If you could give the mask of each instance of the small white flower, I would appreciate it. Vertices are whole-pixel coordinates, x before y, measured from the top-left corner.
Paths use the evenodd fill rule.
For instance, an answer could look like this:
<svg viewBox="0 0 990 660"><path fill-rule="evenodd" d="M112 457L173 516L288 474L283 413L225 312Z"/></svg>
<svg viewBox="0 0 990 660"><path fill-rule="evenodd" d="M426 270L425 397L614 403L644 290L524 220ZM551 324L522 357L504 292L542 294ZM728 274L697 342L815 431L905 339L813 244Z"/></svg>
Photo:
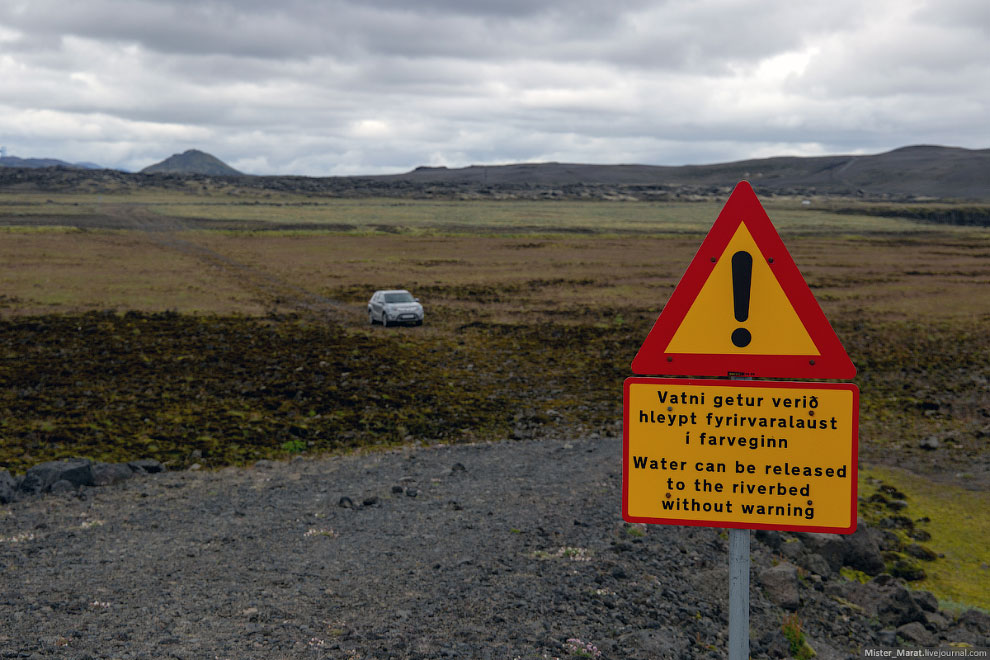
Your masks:
<svg viewBox="0 0 990 660"><path fill-rule="evenodd" d="M311 528L304 533L304 537L319 536L324 536L334 538L340 535L335 531L331 529L321 528Z"/></svg>
<svg viewBox="0 0 990 660"><path fill-rule="evenodd" d="M552 551L547 551L539 550L534 552L532 556L537 559L545 560L566 558L572 561L579 561L584 562L591 561L593 552L590 549L578 547L564 546Z"/></svg>
<svg viewBox="0 0 990 660"><path fill-rule="evenodd" d="M589 642L584 642L577 638L569 638L564 645L566 651L570 654L578 657L591 658L600 658L602 654L595 645Z"/></svg>

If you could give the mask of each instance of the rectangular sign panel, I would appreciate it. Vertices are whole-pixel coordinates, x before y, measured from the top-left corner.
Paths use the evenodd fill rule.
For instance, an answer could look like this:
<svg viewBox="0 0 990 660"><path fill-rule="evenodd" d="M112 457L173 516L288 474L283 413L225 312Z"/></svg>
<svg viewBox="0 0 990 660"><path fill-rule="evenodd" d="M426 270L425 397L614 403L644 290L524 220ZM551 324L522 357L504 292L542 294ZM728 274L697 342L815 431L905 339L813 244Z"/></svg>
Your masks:
<svg viewBox="0 0 990 660"><path fill-rule="evenodd" d="M623 518L629 522L852 534L856 527L856 512L859 390L850 384L649 378L629 378L624 383Z"/></svg>

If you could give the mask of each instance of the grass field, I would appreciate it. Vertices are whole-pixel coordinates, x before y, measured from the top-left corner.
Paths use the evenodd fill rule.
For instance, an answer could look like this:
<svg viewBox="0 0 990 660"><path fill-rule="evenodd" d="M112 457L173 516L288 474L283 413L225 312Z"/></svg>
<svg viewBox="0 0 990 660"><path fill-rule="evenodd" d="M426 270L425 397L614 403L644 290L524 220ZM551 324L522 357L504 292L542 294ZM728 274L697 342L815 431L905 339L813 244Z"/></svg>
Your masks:
<svg viewBox="0 0 990 660"><path fill-rule="evenodd" d="M346 226L349 231L360 232L521 235L536 233L657 235L707 232L725 200L674 203L555 201L474 201L466 202L401 199L337 199L248 191L235 194L181 194L173 192L150 192L96 195L12 194L0 196L0 217L56 215L99 215L111 207L122 205L142 207L163 216L194 221L229 221L313 228ZM934 226L903 218L851 213L830 213L829 202L817 199L807 207L796 198L772 198L764 203L781 235L892 234L928 234ZM972 235L981 233L975 228L941 227L945 233Z"/></svg>
<svg viewBox="0 0 990 660"><path fill-rule="evenodd" d="M935 561L923 562L928 577L923 581L924 586L939 594L944 607L953 603L957 609L976 603L987 609L989 605L987 595L990 582L986 541L990 536L990 518L985 514L990 508L990 493L966 488L963 483L955 484L918 479L914 473L897 468L876 467L867 469L861 476L861 491L868 496L876 493L880 484L892 486L905 495L908 506L906 511L932 539L925 544L937 549L942 556Z"/></svg>
<svg viewBox="0 0 990 660"><path fill-rule="evenodd" d="M3 380L0 465L19 471L40 460L80 455L106 460L151 456L175 466L231 464L302 451L333 451L371 445L527 437L543 432L593 432L613 438L621 434L621 381L630 374L629 363L720 209L720 203L482 202L323 199L288 196L144 193L137 195L1 195L0 208L0 376ZM830 213L817 201L770 199L764 205L860 372L862 463L897 482L923 512L938 492L987 492L990 431L990 233L985 229L932 225L905 219ZM976 543L961 550L979 560L954 563L950 551L926 584L943 596L988 607L990 602L955 582L988 587L987 529L976 527ZM425 302L426 326L389 329L369 327L363 306L373 289L407 287ZM932 543L945 543L967 523L943 505ZM930 435L941 441L935 452L918 447Z"/></svg>

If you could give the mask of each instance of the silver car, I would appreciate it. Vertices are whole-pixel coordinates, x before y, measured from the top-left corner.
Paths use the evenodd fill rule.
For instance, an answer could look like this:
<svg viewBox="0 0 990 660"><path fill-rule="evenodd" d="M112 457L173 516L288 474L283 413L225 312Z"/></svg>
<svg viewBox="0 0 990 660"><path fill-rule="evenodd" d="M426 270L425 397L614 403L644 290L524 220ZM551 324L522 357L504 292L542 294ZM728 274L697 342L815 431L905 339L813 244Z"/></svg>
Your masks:
<svg viewBox="0 0 990 660"><path fill-rule="evenodd" d="M422 325L424 316L424 310L418 299L413 297L407 290L379 290L374 293L368 304L368 319L371 324L381 323L386 327L395 324L407 324Z"/></svg>

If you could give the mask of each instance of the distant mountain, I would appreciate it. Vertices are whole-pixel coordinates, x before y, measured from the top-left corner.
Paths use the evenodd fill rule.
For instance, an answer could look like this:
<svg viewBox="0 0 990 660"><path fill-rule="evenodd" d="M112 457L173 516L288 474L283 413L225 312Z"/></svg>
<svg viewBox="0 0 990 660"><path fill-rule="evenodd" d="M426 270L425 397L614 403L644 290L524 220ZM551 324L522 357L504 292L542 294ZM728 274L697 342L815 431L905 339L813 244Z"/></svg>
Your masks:
<svg viewBox="0 0 990 660"><path fill-rule="evenodd" d="M990 149L976 150L926 145L905 147L881 154L864 156L778 157L708 165L683 166L605 165L550 163L534 163L493 166L472 166L463 168L421 167L405 174L369 177L376 180L424 185L495 186L569 186L578 185L703 187L730 186L743 179L749 180L757 190L814 192L841 195L884 195L971 199L990 199Z"/></svg>
<svg viewBox="0 0 990 660"><path fill-rule="evenodd" d="M192 148L181 154L176 154L159 163L144 168L139 172L144 174L153 173L196 174L215 176L238 176L243 174L212 155Z"/></svg>
<svg viewBox="0 0 990 660"><path fill-rule="evenodd" d="M245 176L207 153L191 150L135 173L50 166L53 160L27 170L21 159L5 158L0 169L0 191L9 188L60 191L120 191L159 186L180 188L193 179L205 186L219 185L286 193L348 197L376 197L456 199L555 199L668 201L680 199L723 198L739 180L749 180L758 194L846 197L864 200L901 202L938 200L990 203L990 149L975 150L937 146L911 146L876 155L804 157L787 156L707 165L676 166L533 163L456 168L420 167L404 174L324 177L291 176Z"/></svg>
<svg viewBox="0 0 990 660"><path fill-rule="evenodd" d="M11 156L0 157L0 167L40 168L55 167L60 167L84 169L102 169L101 166L91 163L69 163L58 159L42 158L22 158Z"/></svg>

